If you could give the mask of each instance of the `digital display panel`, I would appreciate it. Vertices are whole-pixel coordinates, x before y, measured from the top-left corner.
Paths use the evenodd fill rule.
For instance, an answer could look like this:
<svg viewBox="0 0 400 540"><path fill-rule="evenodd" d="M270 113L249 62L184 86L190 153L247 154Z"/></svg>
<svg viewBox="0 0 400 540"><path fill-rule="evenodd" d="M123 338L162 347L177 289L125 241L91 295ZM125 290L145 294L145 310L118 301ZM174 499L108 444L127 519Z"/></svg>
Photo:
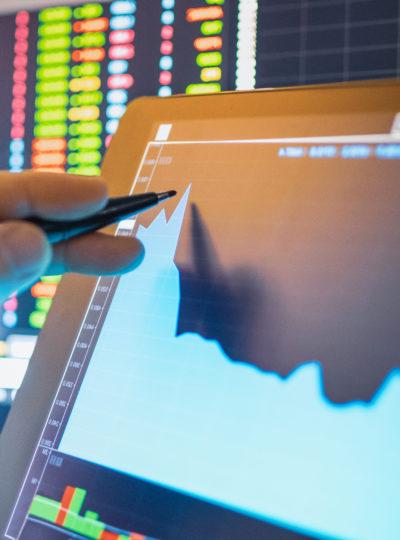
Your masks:
<svg viewBox="0 0 400 540"><path fill-rule="evenodd" d="M256 14L258 23L255 50L256 62L256 87L262 87L311 84L399 76L399 12L397 0L356 0L314 1L302 0L294 2L287 0L262 0L258 2L251 0L242 0L243 14L251 18ZM252 6L249 11L247 4Z"/></svg>
<svg viewBox="0 0 400 540"><path fill-rule="evenodd" d="M132 186L134 193L176 187L179 198L119 226L119 235L137 234L145 246L146 256L139 269L121 278L101 278L93 295L6 531L10 539L53 538L71 533L83 538L135 538L196 539L215 538L219 540L312 537L397 539L400 533L400 516L398 510L399 398L400 380L397 290L400 277L400 209L398 116L385 113L329 115L251 118L175 122L154 126Z"/></svg>

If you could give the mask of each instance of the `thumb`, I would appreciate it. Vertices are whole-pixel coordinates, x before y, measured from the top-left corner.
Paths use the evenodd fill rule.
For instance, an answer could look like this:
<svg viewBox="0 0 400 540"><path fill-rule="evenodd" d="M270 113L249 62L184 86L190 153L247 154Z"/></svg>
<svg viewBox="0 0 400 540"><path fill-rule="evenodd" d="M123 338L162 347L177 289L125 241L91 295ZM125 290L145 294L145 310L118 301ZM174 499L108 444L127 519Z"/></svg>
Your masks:
<svg viewBox="0 0 400 540"><path fill-rule="evenodd" d="M44 273L51 260L52 252L51 248L44 234L36 226L19 221L10 221L0 224L0 302L5 301L12 293L20 291L27 287Z"/></svg>

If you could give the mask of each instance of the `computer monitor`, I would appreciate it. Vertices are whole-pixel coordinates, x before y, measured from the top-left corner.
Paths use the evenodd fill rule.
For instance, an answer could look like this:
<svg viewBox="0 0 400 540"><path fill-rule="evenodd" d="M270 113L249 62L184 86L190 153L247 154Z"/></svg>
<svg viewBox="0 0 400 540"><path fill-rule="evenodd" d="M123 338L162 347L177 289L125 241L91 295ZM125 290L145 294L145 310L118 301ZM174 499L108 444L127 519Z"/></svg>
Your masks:
<svg viewBox="0 0 400 540"><path fill-rule="evenodd" d="M15 13L14 2L3 2L0 8L1 84L0 107L3 120L0 126L0 168L18 171L24 168L63 170L80 174L98 174L104 152L129 100L142 95L168 95L178 93L198 93L261 87L398 76L400 72L399 17L397 2L349 2L345 1L317 3L268 0L154 0L150 1L120 0L87 3L63 2L61 7L54 1L32 2L18 2L21 9ZM21 382L38 333L43 326L60 277L45 277L30 290L7 301L0 311L0 401L8 402Z"/></svg>
<svg viewBox="0 0 400 540"><path fill-rule="evenodd" d="M120 278L65 276L0 441L0 539L17 540L68 538L111 540L210 540L340 538L399 540L400 534L398 495L400 440L399 286L400 282L400 185L398 181L400 150L400 82L389 82L236 93L198 97L138 100L129 107L105 158L102 171L113 193L177 190L177 196L136 218L119 223L117 235L136 235L144 244L146 255L140 267Z"/></svg>

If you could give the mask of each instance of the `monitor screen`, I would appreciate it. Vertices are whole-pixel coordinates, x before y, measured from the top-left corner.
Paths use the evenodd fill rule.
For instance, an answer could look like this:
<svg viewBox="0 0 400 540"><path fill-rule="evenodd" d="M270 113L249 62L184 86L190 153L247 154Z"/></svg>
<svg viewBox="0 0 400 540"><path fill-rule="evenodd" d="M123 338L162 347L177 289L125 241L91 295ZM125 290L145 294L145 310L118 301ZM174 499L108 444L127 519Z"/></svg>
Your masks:
<svg viewBox="0 0 400 540"><path fill-rule="evenodd" d="M398 2L371 0L360 2L294 2L290 0L150 0L115 0L107 3L93 2L0 14L0 72L2 121L0 125L0 168L17 172L24 168L63 170L79 174L99 174L103 155L129 100L141 95L167 96L173 93L198 93L261 87L398 76L400 72ZM48 276L21 295L8 299L0 310L0 403L9 401L20 384L38 334L44 323L59 281L59 276Z"/></svg>
<svg viewBox="0 0 400 540"><path fill-rule="evenodd" d="M119 279L103 277L98 282L42 432L7 529L9 539L54 538L53 534L77 534L79 538L160 538L177 540L292 538L291 533L323 538L400 538L398 503L400 378L397 292L400 272L400 205L398 116L388 113L340 113L185 121L154 125L132 185L134 192L178 190L178 199L119 226L119 235L138 234L147 253L139 269Z"/></svg>

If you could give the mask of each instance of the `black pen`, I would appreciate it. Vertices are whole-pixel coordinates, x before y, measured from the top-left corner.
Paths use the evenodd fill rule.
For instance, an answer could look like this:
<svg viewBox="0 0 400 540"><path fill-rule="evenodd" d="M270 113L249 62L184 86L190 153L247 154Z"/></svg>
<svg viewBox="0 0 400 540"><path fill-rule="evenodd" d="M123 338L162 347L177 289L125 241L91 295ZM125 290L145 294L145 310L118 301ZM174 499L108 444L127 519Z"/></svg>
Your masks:
<svg viewBox="0 0 400 540"><path fill-rule="evenodd" d="M82 219L66 221L48 220L35 217L27 218L24 220L39 226L46 234L51 244L55 244L102 228L138 214L176 195L176 191L166 191L168 192L156 193L152 192L138 195L110 198L106 206L97 213Z"/></svg>

